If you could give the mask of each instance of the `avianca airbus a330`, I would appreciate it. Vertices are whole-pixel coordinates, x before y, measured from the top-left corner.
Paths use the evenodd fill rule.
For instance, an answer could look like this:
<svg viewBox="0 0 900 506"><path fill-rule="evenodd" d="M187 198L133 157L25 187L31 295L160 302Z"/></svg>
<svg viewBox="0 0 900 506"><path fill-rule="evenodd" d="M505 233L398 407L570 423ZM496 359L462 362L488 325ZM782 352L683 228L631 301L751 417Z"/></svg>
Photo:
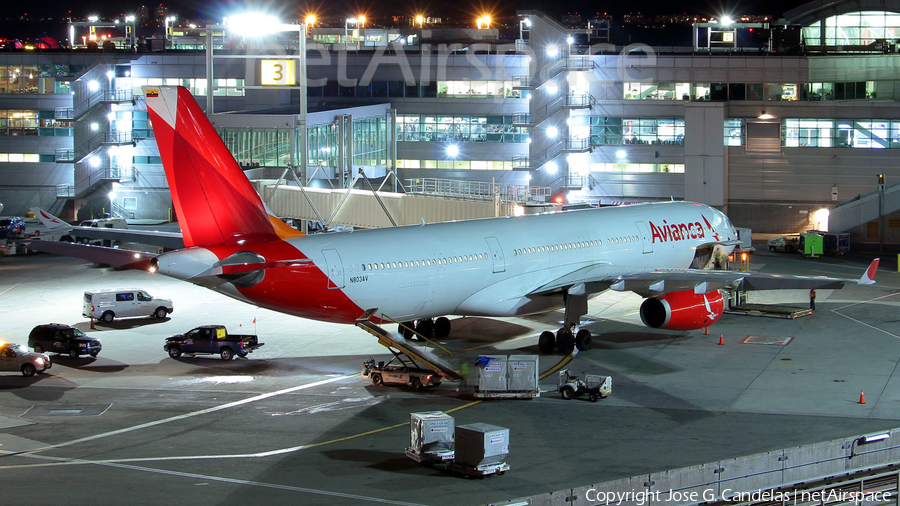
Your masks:
<svg viewBox="0 0 900 506"><path fill-rule="evenodd" d="M681 330L700 329L715 323L723 314L723 289L838 288L847 282L873 284L878 261L873 262L859 280L757 274L707 269L714 255L731 253L738 234L724 213L701 203L670 202L314 235L307 236L291 228L270 213L186 87L145 87L144 94L181 229L185 248L157 255L116 252L109 255L130 255L116 264L146 265L160 273L195 283L262 307L307 318L351 324L361 320L418 322L415 329L442 337L451 331L447 315L519 316L565 307L565 324L555 332L543 332L538 340L541 352L590 348L591 333L578 325L590 297L605 290L629 290L646 297L640 308L641 320L649 327Z"/></svg>

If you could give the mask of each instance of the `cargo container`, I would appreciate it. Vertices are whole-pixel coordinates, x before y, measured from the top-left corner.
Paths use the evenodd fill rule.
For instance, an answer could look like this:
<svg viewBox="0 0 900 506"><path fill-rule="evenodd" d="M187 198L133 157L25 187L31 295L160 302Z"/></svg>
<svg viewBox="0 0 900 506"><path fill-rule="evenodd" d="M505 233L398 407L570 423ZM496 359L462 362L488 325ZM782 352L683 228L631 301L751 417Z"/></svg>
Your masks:
<svg viewBox="0 0 900 506"><path fill-rule="evenodd" d="M479 381L474 393L476 398L533 398L540 396L539 382L539 357L535 355L511 355L509 356L484 356L479 358Z"/></svg>
<svg viewBox="0 0 900 506"><path fill-rule="evenodd" d="M455 422L453 417L441 411L410 413L410 443L406 450L406 456L418 462L442 462L454 458Z"/></svg>
<svg viewBox="0 0 900 506"><path fill-rule="evenodd" d="M509 453L509 446L510 436L509 429L485 423L474 423L456 427L455 455L452 462L447 464L447 469L453 471L471 475L484 476L492 474L502 474L510 468L505 461Z"/></svg>

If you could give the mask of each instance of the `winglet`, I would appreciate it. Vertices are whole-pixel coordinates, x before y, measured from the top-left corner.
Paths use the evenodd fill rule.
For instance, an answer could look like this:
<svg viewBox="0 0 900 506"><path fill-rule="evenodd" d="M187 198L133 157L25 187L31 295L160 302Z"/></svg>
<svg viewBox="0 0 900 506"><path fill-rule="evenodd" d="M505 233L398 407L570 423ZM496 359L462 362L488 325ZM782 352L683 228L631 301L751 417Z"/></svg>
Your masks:
<svg viewBox="0 0 900 506"><path fill-rule="evenodd" d="M52 229L72 228L72 226L57 217L38 207L29 208L41 222L49 229L54 230Z"/></svg>
<svg viewBox="0 0 900 506"><path fill-rule="evenodd" d="M865 272L861 277L858 282L858 284L863 285L871 285L876 283L875 277L880 260L879 258L875 258L870 264Z"/></svg>

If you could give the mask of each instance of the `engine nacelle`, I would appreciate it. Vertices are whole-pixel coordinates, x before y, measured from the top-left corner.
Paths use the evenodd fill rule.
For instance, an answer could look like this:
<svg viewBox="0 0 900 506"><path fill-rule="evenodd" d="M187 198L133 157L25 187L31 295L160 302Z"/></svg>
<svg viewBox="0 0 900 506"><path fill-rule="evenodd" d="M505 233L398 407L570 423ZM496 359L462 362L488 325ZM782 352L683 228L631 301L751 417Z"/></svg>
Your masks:
<svg viewBox="0 0 900 506"><path fill-rule="evenodd" d="M661 328L675 330L693 330L710 326L720 318L724 310L724 298L721 292L717 290L706 294L697 294L692 290L671 292L658 297L647 298L640 307L640 316L645 325L652 328Z"/></svg>

